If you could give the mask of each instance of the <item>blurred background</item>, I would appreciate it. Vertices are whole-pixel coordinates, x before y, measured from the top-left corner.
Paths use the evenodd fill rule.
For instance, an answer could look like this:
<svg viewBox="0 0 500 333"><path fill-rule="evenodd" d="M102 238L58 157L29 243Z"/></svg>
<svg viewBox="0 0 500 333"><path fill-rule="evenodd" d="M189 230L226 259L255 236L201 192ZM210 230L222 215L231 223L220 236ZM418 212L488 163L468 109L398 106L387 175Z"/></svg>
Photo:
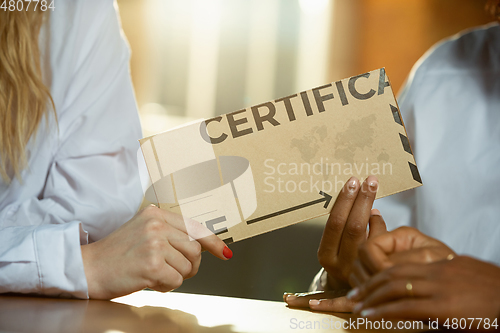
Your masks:
<svg viewBox="0 0 500 333"><path fill-rule="evenodd" d="M395 93L400 89L413 65L433 44L446 37L468 28L494 21L484 10L485 0L171 0L118 0L123 29L132 49L131 71L145 137L152 135L194 119L211 117L289 95L334 81L380 68L385 67ZM306 222L232 245L234 259L224 263L204 253L199 274L183 284L179 291L274 300L280 300L284 291L292 292L305 291L319 267L315 254L326 218Z"/></svg>

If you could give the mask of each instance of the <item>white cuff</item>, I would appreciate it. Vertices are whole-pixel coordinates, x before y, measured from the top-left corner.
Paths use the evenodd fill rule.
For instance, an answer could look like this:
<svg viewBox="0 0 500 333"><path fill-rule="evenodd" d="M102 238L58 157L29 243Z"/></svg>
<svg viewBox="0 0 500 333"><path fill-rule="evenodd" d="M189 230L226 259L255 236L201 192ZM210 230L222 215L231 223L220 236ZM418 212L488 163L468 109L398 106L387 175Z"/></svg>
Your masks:
<svg viewBox="0 0 500 333"><path fill-rule="evenodd" d="M81 252L80 243L87 244L87 233L84 231L79 222L71 222L60 225L55 225L51 224L38 226L33 233L33 241L38 271L39 285L39 293L50 296L69 297L88 299L88 290Z"/></svg>

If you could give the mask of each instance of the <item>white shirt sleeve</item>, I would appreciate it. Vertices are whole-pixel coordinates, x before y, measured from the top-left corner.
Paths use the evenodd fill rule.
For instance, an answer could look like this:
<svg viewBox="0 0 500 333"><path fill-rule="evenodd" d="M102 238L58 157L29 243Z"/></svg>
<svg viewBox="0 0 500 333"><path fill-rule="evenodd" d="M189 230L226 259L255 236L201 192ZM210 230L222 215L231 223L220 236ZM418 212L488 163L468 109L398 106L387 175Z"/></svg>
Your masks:
<svg viewBox="0 0 500 333"><path fill-rule="evenodd" d="M0 233L0 292L35 293L53 296L88 298L87 287L80 249L80 223L73 222L60 225L44 225L28 227L11 227L3 228ZM85 237L86 233L82 231L81 235Z"/></svg>
<svg viewBox="0 0 500 333"><path fill-rule="evenodd" d="M0 292L35 293L54 296L88 297L87 286L79 245L103 238L133 216L141 202L142 194L137 164L138 139L142 136L129 70L129 49L122 35L118 18L112 1L77 1L59 2L57 10L51 14L50 25L46 28L51 41L48 51L51 67L51 93L56 105L58 122L41 123L38 136L29 145L29 167L22 173L23 183L13 180L0 213Z"/></svg>

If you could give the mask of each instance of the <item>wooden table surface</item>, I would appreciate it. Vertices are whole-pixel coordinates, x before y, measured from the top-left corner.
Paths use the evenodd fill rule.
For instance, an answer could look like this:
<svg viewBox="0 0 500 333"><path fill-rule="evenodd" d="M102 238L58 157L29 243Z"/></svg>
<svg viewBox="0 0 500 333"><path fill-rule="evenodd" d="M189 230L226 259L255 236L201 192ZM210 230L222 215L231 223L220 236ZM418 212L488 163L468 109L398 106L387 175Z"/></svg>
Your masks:
<svg viewBox="0 0 500 333"><path fill-rule="evenodd" d="M345 332L340 328L343 321L354 321L358 319L349 314L334 314L314 312L308 310L288 308L283 302L276 302L170 292L164 293L149 291L141 291L111 301L85 300L74 300L6 295L0 297L0 332L48 332L52 333L87 332L123 333L174 332L208 332L212 333L251 332ZM369 330L361 329L354 331L369 332ZM299 327L307 328L309 324L312 329L299 329Z"/></svg>

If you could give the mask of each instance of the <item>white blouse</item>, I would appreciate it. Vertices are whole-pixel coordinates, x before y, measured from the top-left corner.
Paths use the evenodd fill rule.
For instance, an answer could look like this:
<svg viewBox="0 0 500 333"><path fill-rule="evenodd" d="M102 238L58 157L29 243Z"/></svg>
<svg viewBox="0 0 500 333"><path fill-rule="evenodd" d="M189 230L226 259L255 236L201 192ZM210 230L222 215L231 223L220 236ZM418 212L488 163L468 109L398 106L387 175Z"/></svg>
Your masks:
<svg viewBox="0 0 500 333"><path fill-rule="evenodd" d="M14 178L10 185L0 180L0 292L35 293L54 296L70 296L88 299L87 284L79 245L103 238L133 216L141 202L142 194L137 163L138 140L142 135L129 70L130 51L122 33L114 3L110 0L66 0L55 2L55 10L50 12L40 34L40 45L42 52L42 67L56 107L58 120L56 125L54 118L41 122L37 136L31 139L27 147L28 168L22 172L22 182Z"/></svg>

